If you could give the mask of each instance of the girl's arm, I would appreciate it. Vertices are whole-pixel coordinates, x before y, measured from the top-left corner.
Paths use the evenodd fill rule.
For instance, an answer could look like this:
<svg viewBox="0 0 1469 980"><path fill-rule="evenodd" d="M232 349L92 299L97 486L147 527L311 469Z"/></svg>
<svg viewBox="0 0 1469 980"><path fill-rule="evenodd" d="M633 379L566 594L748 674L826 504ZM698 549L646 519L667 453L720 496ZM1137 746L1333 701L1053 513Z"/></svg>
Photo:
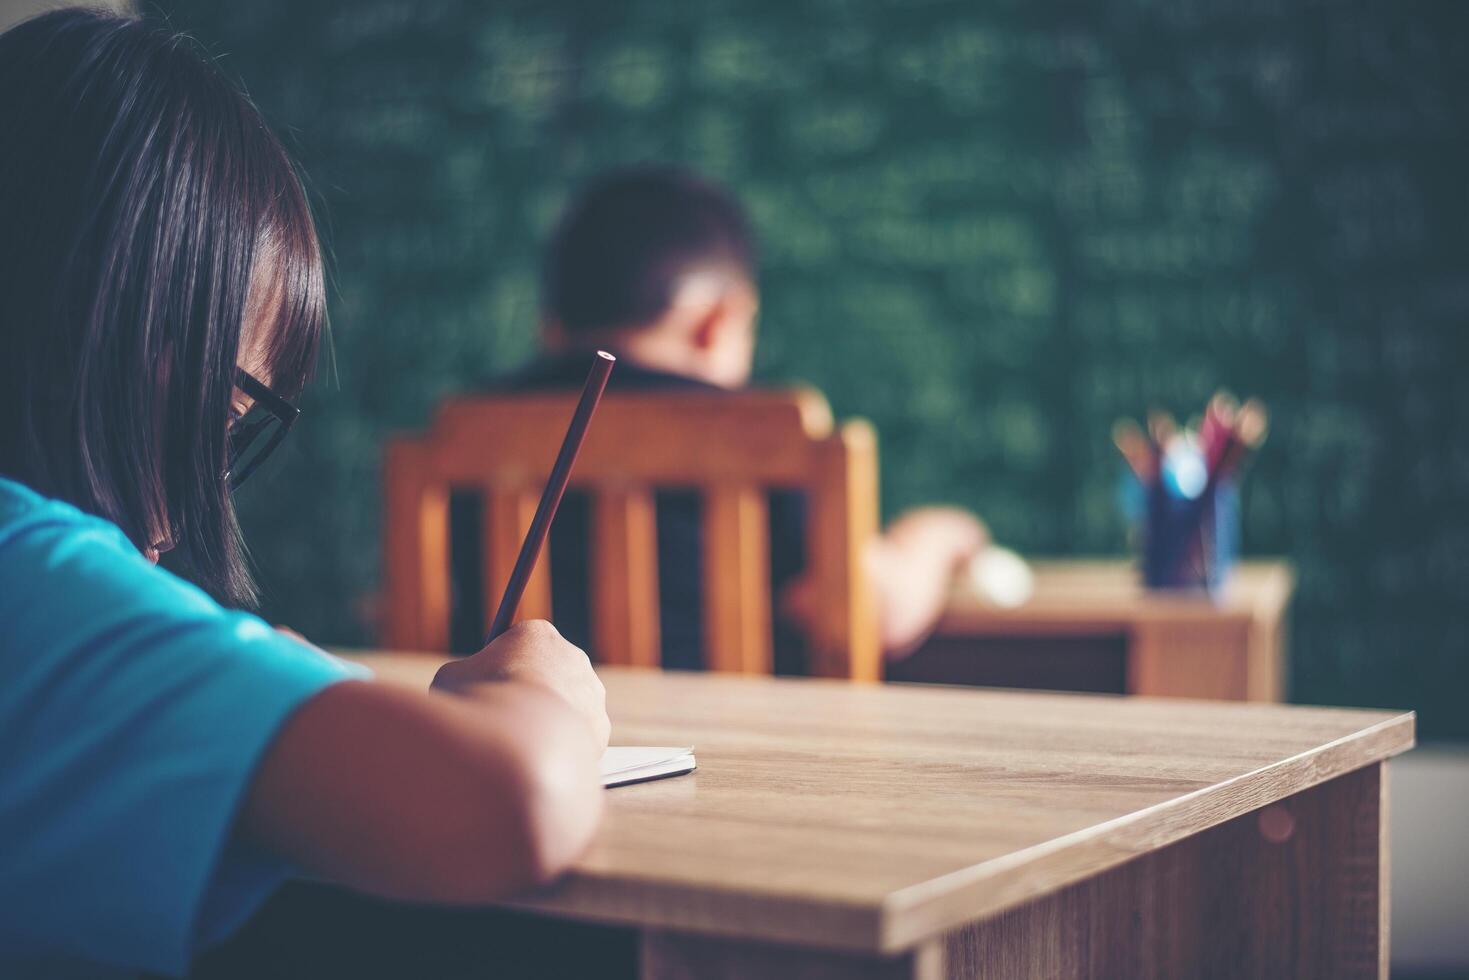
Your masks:
<svg viewBox="0 0 1469 980"><path fill-rule="evenodd" d="M601 686L582 652L562 639L547 623L517 625L484 651L448 667L428 693L385 683L351 681L335 684L304 704L285 725L266 754L248 792L238 831L246 840L287 859L306 872L379 895L406 900L471 903L487 901L546 881L561 871L585 849L600 819L603 792L597 764L608 733Z"/></svg>

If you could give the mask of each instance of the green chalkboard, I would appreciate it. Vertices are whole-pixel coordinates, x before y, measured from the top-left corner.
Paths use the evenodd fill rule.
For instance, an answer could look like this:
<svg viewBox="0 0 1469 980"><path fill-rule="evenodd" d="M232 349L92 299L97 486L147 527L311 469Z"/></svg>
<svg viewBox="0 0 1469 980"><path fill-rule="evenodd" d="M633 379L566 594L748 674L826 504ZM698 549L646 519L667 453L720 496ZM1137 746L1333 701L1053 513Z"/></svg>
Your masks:
<svg viewBox="0 0 1469 980"><path fill-rule="evenodd" d="M515 366L533 350L536 252L570 187L610 165L651 159L683 162L731 184L750 208L763 242L762 378L812 380L841 413L871 416L882 434L885 509L944 499L977 508L1001 539L1035 555L1117 553L1126 547L1108 431L1112 418L1159 404L1189 414L1220 384L1266 399L1276 426L1243 497L1246 551L1291 556L1301 573L1292 626L1294 699L1419 708L1425 735L1469 737L1469 396L1461 377L1469 352L1469 6L1452 2L1258 2L1251 0L626 2L419 0L167 0L161 6L220 53L298 150L321 202L336 271L335 356L275 474L246 490L244 508L274 615L329 643L368 641L379 575L378 446L388 430L421 425L434 402L471 379Z"/></svg>

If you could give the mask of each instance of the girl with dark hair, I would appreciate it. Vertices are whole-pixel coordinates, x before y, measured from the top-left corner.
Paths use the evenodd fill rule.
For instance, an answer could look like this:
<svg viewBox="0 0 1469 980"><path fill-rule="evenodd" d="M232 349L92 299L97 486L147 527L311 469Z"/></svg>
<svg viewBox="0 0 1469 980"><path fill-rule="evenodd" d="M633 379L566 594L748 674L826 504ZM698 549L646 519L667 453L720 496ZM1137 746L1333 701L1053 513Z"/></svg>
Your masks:
<svg viewBox="0 0 1469 980"><path fill-rule="evenodd" d="M0 37L0 748L0 975L183 971L199 949L227 935L291 872L325 877L385 896L448 902L484 901L555 875L587 844L601 811L597 761L608 732L601 687L583 655L546 624L525 624L440 675L430 693L386 685L239 610L254 598L229 494L289 432L325 321L322 260L305 195L285 153L246 98L183 36L137 20L70 9L36 18ZM168 550L181 578L154 564Z"/></svg>

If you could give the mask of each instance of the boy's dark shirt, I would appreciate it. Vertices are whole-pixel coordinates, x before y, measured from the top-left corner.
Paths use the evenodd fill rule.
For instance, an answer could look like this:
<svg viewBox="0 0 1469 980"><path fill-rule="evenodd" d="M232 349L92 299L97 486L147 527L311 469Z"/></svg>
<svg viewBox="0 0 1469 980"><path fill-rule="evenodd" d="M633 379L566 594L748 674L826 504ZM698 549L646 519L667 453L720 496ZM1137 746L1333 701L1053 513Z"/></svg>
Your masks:
<svg viewBox="0 0 1469 980"><path fill-rule="evenodd" d="M705 664L703 628L702 501L697 488L659 490L656 494L658 562L662 663L669 668L702 669ZM590 509L586 494L569 490L559 509L549 536L553 623L568 640L592 652L591 641L587 543L590 539ZM479 650L487 617L483 597L480 529L482 517L481 495L470 491L456 491L451 498L451 555L454 592L452 639L454 651L464 653ZM804 495L794 490L775 490L769 495L771 596L775 597L804 570L806 517ZM580 389L590 367L590 355L581 353L539 359L520 371L482 386L482 390L500 393ZM620 358L609 379L609 392L724 392L721 388L679 375L641 367ZM805 657L802 635L774 610L775 665L777 673L804 673Z"/></svg>

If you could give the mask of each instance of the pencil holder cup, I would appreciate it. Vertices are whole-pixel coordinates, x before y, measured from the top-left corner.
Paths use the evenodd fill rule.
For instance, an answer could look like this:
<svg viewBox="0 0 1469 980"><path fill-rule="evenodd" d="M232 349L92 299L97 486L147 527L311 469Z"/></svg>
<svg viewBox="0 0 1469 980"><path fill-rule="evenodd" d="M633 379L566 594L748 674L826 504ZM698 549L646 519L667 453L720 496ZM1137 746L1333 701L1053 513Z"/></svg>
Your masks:
<svg viewBox="0 0 1469 980"><path fill-rule="evenodd" d="M1224 479L1194 498L1179 496L1160 484L1150 490L1140 535L1142 576L1145 586L1152 589L1201 591L1213 594L1226 584L1237 560L1239 545L1239 500L1237 488L1232 481Z"/></svg>

